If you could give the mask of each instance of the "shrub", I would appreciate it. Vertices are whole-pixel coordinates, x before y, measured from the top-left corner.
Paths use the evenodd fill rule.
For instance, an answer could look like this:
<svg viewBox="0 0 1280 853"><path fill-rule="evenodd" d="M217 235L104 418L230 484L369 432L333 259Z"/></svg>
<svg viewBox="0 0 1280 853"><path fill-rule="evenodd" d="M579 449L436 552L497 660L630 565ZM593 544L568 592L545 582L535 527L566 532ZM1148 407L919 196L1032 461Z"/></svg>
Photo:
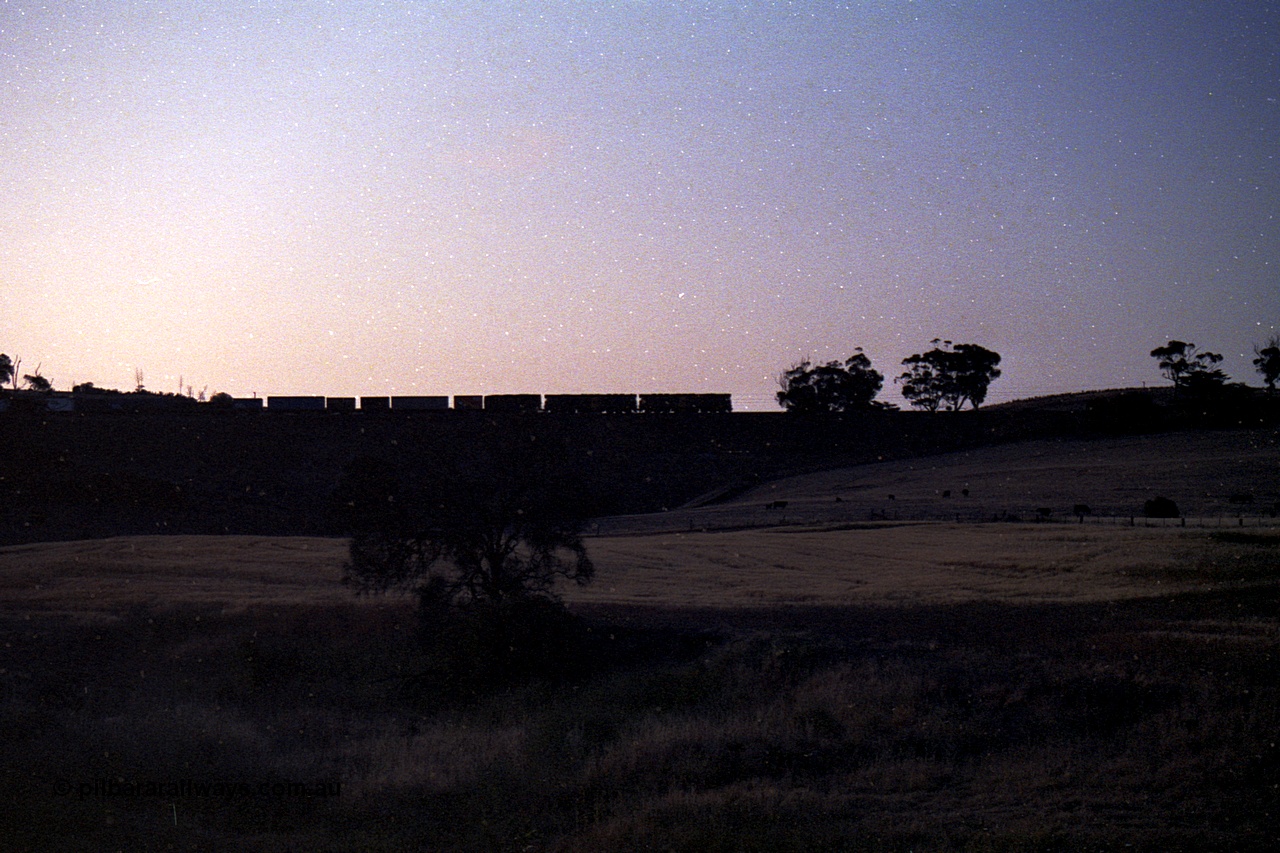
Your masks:
<svg viewBox="0 0 1280 853"><path fill-rule="evenodd" d="M1144 503L1144 515L1148 518L1180 518L1180 513L1175 502L1162 496L1158 496L1149 500Z"/></svg>

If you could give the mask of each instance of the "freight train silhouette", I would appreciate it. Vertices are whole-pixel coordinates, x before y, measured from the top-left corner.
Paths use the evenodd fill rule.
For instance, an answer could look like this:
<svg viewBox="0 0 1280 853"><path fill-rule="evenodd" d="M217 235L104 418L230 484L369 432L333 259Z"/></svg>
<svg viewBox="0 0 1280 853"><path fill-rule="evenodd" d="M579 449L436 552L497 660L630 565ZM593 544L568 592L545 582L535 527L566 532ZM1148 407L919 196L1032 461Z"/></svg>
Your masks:
<svg viewBox="0 0 1280 853"><path fill-rule="evenodd" d="M698 414L727 413L732 411L731 394L722 393L598 394L530 394L342 397L310 396L278 396L239 398L217 395L207 403L178 395L143 393L48 393L16 392L0 398L0 411L15 410L62 412L121 412L205 410L262 411L296 413L403 413L480 411L494 413L609 414L633 413Z"/></svg>

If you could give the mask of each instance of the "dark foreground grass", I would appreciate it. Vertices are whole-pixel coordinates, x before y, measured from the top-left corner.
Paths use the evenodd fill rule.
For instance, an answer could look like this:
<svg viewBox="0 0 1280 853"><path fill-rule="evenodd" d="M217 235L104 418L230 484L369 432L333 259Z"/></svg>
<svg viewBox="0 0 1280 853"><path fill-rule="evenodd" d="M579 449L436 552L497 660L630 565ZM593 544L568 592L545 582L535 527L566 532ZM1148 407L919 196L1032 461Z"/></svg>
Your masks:
<svg viewBox="0 0 1280 853"><path fill-rule="evenodd" d="M6 791L0 835L9 850L854 850L1271 850L1280 839L1280 716L1277 588L1269 585L1138 603L1081 606L795 609L744 613L594 609L577 641L585 663L563 677L469 686L451 694L424 677L409 608L284 608L223 615L214 610L135 610L106 625L5 613L0 661L0 768Z"/></svg>

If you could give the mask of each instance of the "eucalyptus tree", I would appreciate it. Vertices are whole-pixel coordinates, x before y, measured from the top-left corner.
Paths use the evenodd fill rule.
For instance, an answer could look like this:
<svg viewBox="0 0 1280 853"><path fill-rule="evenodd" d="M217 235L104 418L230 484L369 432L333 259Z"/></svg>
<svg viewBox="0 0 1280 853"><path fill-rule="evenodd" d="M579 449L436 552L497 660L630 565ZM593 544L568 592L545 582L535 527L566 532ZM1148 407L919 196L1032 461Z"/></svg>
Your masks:
<svg viewBox="0 0 1280 853"><path fill-rule="evenodd" d="M815 364L806 359L795 364L777 379L781 389L776 396L779 405L789 412L801 414L821 412L846 412L872 409L876 406L874 399L883 386L883 375L872 367L870 360L859 347L844 362L832 361L822 364Z"/></svg>
<svg viewBox="0 0 1280 853"><path fill-rule="evenodd" d="M955 344L934 338L932 349L924 353L910 355L901 363L908 368L895 380L900 384L903 396L912 406L932 412L940 410L957 411L967 404L976 409L984 402L991 382L1002 374L998 366L1002 358L998 353L975 344Z"/></svg>

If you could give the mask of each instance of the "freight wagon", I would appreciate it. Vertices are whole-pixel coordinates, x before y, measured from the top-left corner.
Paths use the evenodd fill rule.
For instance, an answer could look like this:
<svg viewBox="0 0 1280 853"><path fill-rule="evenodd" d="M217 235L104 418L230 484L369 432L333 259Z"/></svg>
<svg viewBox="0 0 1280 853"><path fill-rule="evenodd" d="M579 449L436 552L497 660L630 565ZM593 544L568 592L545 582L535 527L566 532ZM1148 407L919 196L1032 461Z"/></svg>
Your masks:
<svg viewBox="0 0 1280 853"><path fill-rule="evenodd" d="M678 393L676 394L641 394L639 400L639 411L649 413L726 413L732 411L731 395L718 393Z"/></svg>
<svg viewBox="0 0 1280 853"><path fill-rule="evenodd" d="M69 399L72 404L72 409L62 409L68 411L72 410L83 413L102 413L107 412L130 413L145 413L183 411L196 411L202 406L194 398L170 394L158 394L130 392L126 393L101 391L74 392Z"/></svg>
<svg viewBox="0 0 1280 853"><path fill-rule="evenodd" d="M273 396L267 398L267 410L274 412L325 412L325 396Z"/></svg>
<svg viewBox="0 0 1280 853"><path fill-rule="evenodd" d="M392 411L443 411L449 409L449 396L395 396L391 398Z"/></svg>
<svg viewBox="0 0 1280 853"><path fill-rule="evenodd" d="M509 413L514 412L537 412L542 410L542 396L538 394L501 394L499 395L486 395L483 399L483 409L487 412Z"/></svg>
<svg viewBox="0 0 1280 853"><path fill-rule="evenodd" d="M635 394L562 394L558 395L546 395L546 411L553 413L597 414L628 413L637 411L637 399Z"/></svg>

